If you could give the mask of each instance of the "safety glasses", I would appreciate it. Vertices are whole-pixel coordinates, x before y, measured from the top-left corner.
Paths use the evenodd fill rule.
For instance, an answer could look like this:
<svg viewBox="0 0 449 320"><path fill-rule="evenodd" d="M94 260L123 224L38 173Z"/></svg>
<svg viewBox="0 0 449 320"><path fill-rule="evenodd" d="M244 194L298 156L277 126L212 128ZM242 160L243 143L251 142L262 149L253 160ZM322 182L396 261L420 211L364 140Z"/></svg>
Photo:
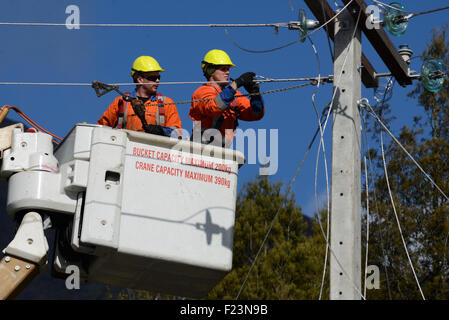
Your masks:
<svg viewBox="0 0 449 320"><path fill-rule="evenodd" d="M150 81L155 82L156 80L160 80L160 75L142 75L142 77Z"/></svg>

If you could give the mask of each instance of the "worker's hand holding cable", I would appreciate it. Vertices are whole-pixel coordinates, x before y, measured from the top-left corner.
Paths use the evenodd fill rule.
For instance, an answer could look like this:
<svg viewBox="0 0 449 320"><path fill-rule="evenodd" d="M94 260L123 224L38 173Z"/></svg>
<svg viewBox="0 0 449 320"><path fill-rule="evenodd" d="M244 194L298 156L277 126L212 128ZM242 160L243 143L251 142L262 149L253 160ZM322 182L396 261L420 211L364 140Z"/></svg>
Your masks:
<svg viewBox="0 0 449 320"><path fill-rule="evenodd" d="M231 85L226 86L218 96L218 101L215 99L219 106L223 111L228 108L231 102L235 99L236 89L242 86L254 88L250 86L254 84L253 80L256 74L252 72L246 72L238 78L231 83Z"/></svg>
<svg viewBox="0 0 449 320"><path fill-rule="evenodd" d="M262 97L259 93L260 93L260 88L258 83L254 81L255 73L251 72L248 72L241 75L235 82L239 87L239 84L243 85L245 89L250 95L251 108L255 115L260 115L263 111L264 107L264 103Z"/></svg>
<svg viewBox="0 0 449 320"><path fill-rule="evenodd" d="M253 80L250 82L246 83L243 85L245 89L249 94L254 95L258 94L260 92L260 88L258 83Z"/></svg>
<svg viewBox="0 0 449 320"><path fill-rule="evenodd" d="M254 81L255 73L251 72L247 72L243 74L240 77L235 80L237 87L238 88L242 86L246 87L251 85Z"/></svg>

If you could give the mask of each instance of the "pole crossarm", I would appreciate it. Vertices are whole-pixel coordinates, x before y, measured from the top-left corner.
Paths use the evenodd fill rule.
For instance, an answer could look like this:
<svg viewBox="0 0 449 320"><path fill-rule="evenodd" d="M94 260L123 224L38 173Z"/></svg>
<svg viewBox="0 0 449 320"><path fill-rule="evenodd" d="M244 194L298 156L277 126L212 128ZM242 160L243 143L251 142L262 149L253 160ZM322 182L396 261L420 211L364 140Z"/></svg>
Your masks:
<svg viewBox="0 0 449 320"><path fill-rule="evenodd" d="M337 14L331 7L326 0L305 0L305 2L308 6L311 11L318 20L321 25L333 18ZM379 82L376 76L376 72L374 68L366 56L362 52L362 81L366 88L375 88L379 86ZM329 36L332 41L334 41L334 30L335 28L333 23L330 23L325 30L327 31ZM323 8L324 6L324 17L323 14ZM357 16L354 18L357 19ZM321 2L323 6L322 8Z"/></svg>
<svg viewBox="0 0 449 320"><path fill-rule="evenodd" d="M367 6L364 0L355 0L348 6L348 10L355 20L361 10L360 27L378 54L401 86L412 85L412 80L409 74L409 69L407 64L401 56L396 48L383 28L375 28L369 29L365 23L368 19L370 10L367 10ZM341 0L345 5L350 3L351 0Z"/></svg>

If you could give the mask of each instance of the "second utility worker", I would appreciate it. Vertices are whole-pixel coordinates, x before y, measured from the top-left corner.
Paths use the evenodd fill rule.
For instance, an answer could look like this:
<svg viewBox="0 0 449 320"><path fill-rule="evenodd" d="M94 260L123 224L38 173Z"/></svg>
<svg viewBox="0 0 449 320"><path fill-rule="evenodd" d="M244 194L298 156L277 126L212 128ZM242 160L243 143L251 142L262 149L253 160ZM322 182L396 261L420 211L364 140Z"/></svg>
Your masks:
<svg viewBox="0 0 449 320"><path fill-rule="evenodd" d="M264 116L265 110L263 99L259 93L259 86L254 80L255 73L247 72L229 84L230 67L235 67L227 53L221 50L214 49L210 51L204 56L201 67L208 82L199 88L193 93L191 106L189 116L194 121L193 134L193 141L197 140L201 137L201 143L210 143L225 146L230 146L234 136L234 131L238 125L238 120L251 121L255 121L259 120ZM207 134L207 129L215 129L219 131L221 135L222 141L216 141L217 135ZM256 94L250 96L250 100L246 97L242 96L241 92L236 89L243 86L249 94Z"/></svg>
<svg viewBox="0 0 449 320"><path fill-rule="evenodd" d="M134 61L131 71L131 75L136 85L135 93L130 97L139 99L143 104L145 116L143 121L147 121L147 130L144 130L142 121L135 112L130 102L125 101L122 97L117 97L108 108L97 122L98 124L103 125L138 131L146 131L149 133L166 136L176 136L180 135L181 121L176 107L171 99L162 95L157 93L158 86L160 81L160 73L165 71L154 58L147 56L140 56ZM175 135L171 134L176 130Z"/></svg>

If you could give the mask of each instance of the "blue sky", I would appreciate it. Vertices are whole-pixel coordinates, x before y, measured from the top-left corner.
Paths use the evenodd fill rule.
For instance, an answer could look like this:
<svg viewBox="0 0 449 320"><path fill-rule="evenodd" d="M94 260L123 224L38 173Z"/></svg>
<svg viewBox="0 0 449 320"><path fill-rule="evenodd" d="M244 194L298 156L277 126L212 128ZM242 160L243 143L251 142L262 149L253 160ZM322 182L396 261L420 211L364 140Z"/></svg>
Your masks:
<svg viewBox="0 0 449 320"><path fill-rule="evenodd" d="M232 69L231 78L248 71L271 78L292 78L317 76L317 63L309 42L301 43L269 53L258 54L245 52L234 46L222 28L130 28L82 27L78 30L69 30L62 26L53 27L35 26L0 26L0 82L91 82L95 80L110 83L123 83L132 82L129 73L132 62L140 55L150 55L157 59L165 70L160 81L203 81L200 64L205 52L215 48L225 50L238 67ZM85 0L78 1L52 0L33 1L29 0L2 0L0 4L0 22L41 22L66 23L66 6L77 5L80 10L81 23L204 24L243 23L273 23L297 20L298 10L302 7L313 18L304 1L286 0L211 1ZM75 124L80 122L95 123L115 97L114 92L97 99L93 89L87 86L0 86L1 105L15 105L46 129L61 137L65 136ZM311 100L315 87L307 87L264 96L266 107L265 117L259 122L240 122L240 129L279 129L279 169L272 179L288 184L304 154L317 126L317 121ZM273 28L229 28L229 33L236 42L248 49L259 50L274 48L297 39L297 32L281 28L277 36ZM416 54L421 54L430 38L432 28L441 26L448 22L448 11L413 18L406 34L401 38L391 38L395 45L407 43ZM300 173L293 188L298 202L309 216L314 213L314 183L315 163L318 144L315 144ZM395 130L410 123L413 116L421 112L415 101L405 98L413 87L403 88L396 85L391 103L393 113L397 118L392 125ZM320 57L322 75L333 74L333 68L325 33L321 30L312 36ZM161 85L158 91L176 101L188 101L198 85ZM408 10L416 12L446 6L448 0L417 1L402 1ZM365 37L362 41L363 51L379 73L388 71ZM259 165L244 165L239 173L239 191L244 182L256 177ZM316 101L319 111L331 100L332 86L326 83L320 90ZM189 104L177 105L184 128L190 132L193 124L188 116ZM318 195L325 193L324 168L320 162ZM331 126L326 129L326 148L328 162L330 166L331 146ZM293 83L261 84L262 91L291 86ZM373 89L363 89L362 94L373 102ZM414 60L411 69L420 70L420 61ZM21 121L12 111L8 117L13 120ZM125 91L133 87L121 87ZM335 1L328 1L333 7Z"/></svg>

